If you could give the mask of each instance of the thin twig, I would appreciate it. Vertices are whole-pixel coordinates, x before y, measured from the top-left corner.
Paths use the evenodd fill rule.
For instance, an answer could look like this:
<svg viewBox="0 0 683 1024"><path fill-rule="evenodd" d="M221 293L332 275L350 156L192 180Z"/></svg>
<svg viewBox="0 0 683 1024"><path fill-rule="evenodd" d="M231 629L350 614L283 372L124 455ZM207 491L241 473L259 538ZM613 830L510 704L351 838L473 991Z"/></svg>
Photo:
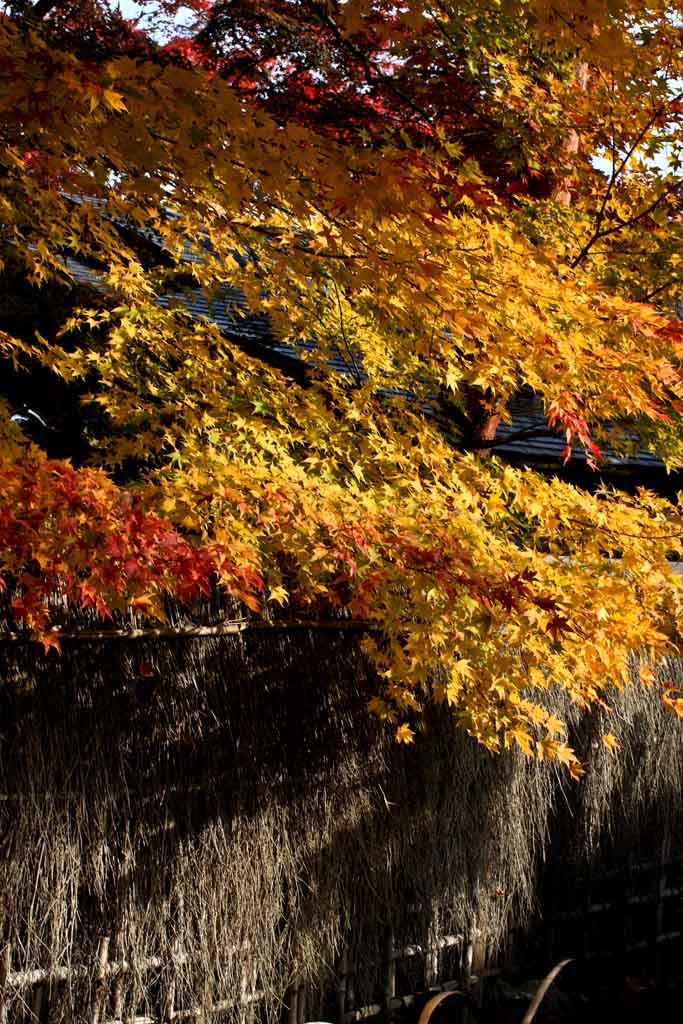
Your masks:
<svg viewBox="0 0 683 1024"><path fill-rule="evenodd" d="M339 289L336 281L333 279L333 284L337 301L341 333L348 356L351 361L351 371L359 384L362 384L362 375L358 366L346 333L343 309Z"/></svg>
<svg viewBox="0 0 683 1024"><path fill-rule="evenodd" d="M602 225L606 212L607 205L612 194L618 178L620 177L633 154L668 106L683 99L683 91L674 97L658 107L638 133L616 169L614 159L614 149L615 143L613 139L613 159L612 172L597 215L592 236L583 246L571 265L574 268L584 259L596 241L631 224L654 209L662 199L677 187L666 189L649 207L614 227L603 230Z"/></svg>

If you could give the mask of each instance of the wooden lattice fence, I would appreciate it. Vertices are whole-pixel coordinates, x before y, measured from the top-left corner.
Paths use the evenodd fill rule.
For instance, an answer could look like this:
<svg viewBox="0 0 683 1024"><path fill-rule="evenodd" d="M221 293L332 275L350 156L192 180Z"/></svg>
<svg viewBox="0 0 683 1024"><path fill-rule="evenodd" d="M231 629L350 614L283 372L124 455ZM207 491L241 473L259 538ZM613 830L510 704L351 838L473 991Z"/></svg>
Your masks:
<svg viewBox="0 0 683 1024"><path fill-rule="evenodd" d="M665 846L657 860L638 861L631 857L625 866L592 872L577 884L573 908L550 908L532 926L532 939L511 934L509 943L493 958L486 959L485 943L456 935L435 936L430 946L410 945L396 949L389 933L383 963L377 965L377 1002L357 1005L354 990L354 966L343 952L335 970L336 985L328 995L329 1019L338 1024L351 1024L421 1005L428 995L505 974L529 972L539 967L539 947L548 964L567 954L589 973L594 964L611 963L611 969L633 974L634 966L658 979L661 973L679 967L683 948L683 855L671 856ZM179 952L170 963L154 957L134 964L109 957L116 939L104 936L100 941L93 963L49 970L17 970L9 944L0 952L0 1024L43 1024L49 1022L51 1005L65 987L77 980L90 979L90 1007L81 1014L93 1024L158 1024L205 1019L216 1020L269 998L260 988L248 948L230 951L242 959L240 990L209 1006L176 1006L174 970L182 965L185 957ZM148 976L156 992L156 1011L123 1017L123 986L130 971ZM287 992L280 1013L285 1024L305 1024L309 1002L307 985L295 982Z"/></svg>
<svg viewBox="0 0 683 1024"><path fill-rule="evenodd" d="M0 1024L14 1024L15 1019L29 1024L49 1020L51 1000L57 997L60 989L77 980L90 979L90 1007L87 1016L91 1024L167 1024L204 1018L219 1018L229 1012L264 1000L268 996L257 987L257 978L247 949L240 952L243 958L242 983L239 991L210 1006L180 1007L175 1005L174 969L182 965L184 957L179 953L171 964L155 957L133 964L123 960L110 959L111 937L102 937L93 963L68 968L56 967L51 970L13 970L12 948L7 944L0 954ZM461 936L441 936L428 949L415 944L401 949L388 948L386 962L378 968L378 990L382 990L382 1001L361 1006L354 1002L354 968L343 954L336 971L337 982L334 996L336 1024L351 1024L413 1005L417 996L427 991L436 992L452 988L459 984L459 978L442 979L444 974L452 974L456 964L460 975L463 953L467 960L467 945ZM157 1013L122 1017L123 983L132 970L150 976L165 976L168 980L164 986L158 985ZM296 983L288 990L282 1011L287 1024L304 1024L307 1016L307 987ZM397 966L411 963L421 965L412 971L423 980L416 991L398 993ZM16 1010L10 1014L11 994L22 993L23 999L13 1001Z"/></svg>

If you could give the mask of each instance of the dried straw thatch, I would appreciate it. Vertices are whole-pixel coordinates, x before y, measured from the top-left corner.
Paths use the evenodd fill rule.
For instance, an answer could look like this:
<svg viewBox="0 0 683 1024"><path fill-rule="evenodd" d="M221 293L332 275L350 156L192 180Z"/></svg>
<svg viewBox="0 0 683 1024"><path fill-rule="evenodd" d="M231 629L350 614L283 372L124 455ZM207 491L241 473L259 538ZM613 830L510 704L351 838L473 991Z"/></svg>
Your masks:
<svg viewBox="0 0 683 1024"><path fill-rule="evenodd" d="M356 967L356 999L371 999L386 944L426 943L435 931L472 935L477 929L493 946L503 937L512 916L519 922L534 904L536 869L546 847L554 810L567 806L565 785L553 767L508 754L493 758L474 744L437 708L427 715L414 747L398 747L365 712L374 684L361 651L361 635L346 631L293 630L210 637L64 642L62 655L44 655L32 644L0 643L0 943L12 942L13 970L55 969L93 963L101 935L112 936L111 958L131 964L118 989L119 1013L152 1011L170 985L169 964L175 963L175 1006L187 1007L234 999L226 1018L276 1017L292 980L304 978L323 1000L343 948ZM626 747L621 760L593 752L598 768L581 789L582 845L602 829L617 798L627 816L650 795L671 808L680 797L680 778L663 763L681 764L683 736L650 691L635 687L623 694L610 726ZM89 1003L92 974L85 972L52 989L51 1020L79 1021ZM599 723L581 724L578 739L588 744ZM266 995L260 1004L238 999L256 988Z"/></svg>

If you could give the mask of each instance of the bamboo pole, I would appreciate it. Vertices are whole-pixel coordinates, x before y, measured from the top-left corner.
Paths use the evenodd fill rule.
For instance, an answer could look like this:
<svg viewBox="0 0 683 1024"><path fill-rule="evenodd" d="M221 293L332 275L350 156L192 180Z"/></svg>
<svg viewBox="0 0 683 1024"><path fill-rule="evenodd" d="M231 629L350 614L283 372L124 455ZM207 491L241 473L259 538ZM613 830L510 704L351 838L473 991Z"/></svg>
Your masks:
<svg viewBox="0 0 683 1024"><path fill-rule="evenodd" d="M123 1009L124 977L122 973L113 975L112 994L112 1017L116 1020L122 1020L123 1016ZM114 939L114 947L115 951L119 956L123 957L123 945L121 931L117 930Z"/></svg>
<svg viewBox="0 0 683 1024"><path fill-rule="evenodd" d="M407 945L400 949L395 950L394 955L394 959L401 960L418 956L426 955L432 950L437 952L454 947L462 947L464 940L463 935L447 935L434 940L423 946L417 944L413 945Z"/></svg>
<svg viewBox="0 0 683 1024"><path fill-rule="evenodd" d="M31 1016L32 1024L39 1024L44 994L44 986L40 985L34 989L31 1005Z"/></svg>
<svg viewBox="0 0 683 1024"><path fill-rule="evenodd" d="M425 955L425 984L428 989L437 983L439 972L439 952L437 944L438 926L438 908L433 904L428 933L428 946Z"/></svg>
<svg viewBox="0 0 683 1024"><path fill-rule="evenodd" d="M202 1017L221 1014L233 1009L237 1004L239 1006L240 1000L225 1000L207 1007L202 1008L198 1007L187 1010L175 1011L173 1017L174 1021L202 1019ZM264 997L265 993L257 991L247 998L246 1002L251 1003L261 1001Z"/></svg>
<svg viewBox="0 0 683 1024"><path fill-rule="evenodd" d="M49 984L86 977L91 973L91 969L83 965L69 967L54 967L50 969L37 969L24 971L10 972L8 976L8 985L13 988L25 988L43 982ZM133 969L131 962L124 960L108 962L105 966L105 977L115 977L128 973ZM163 967L168 961L160 957L149 957L136 963L136 969L143 973ZM177 957L178 962L185 962L188 957Z"/></svg>
<svg viewBox="0 0 683 1024"><path fill-rule="evenodd" d="M171 975L164 991L162 1007L162 1021L166 1024L170 1024L174 1020L175 1014L176 980L175 973L171 973Z"/></svg>
<svg viewBox="0 0 683 1024"><path fill-rule="evenodd" d="M113 1019L118 1020L122 1020L123 1016L123 976L119 975L115 979L112 989L112 1009Z"/></svg>
<svg viewBox="0 0 683 1024"><path fill-rule="evenodd" d="M240 973L240 1003L248 1003L250 995L255 991L257 982L257 969L255 960L247 956L242 958Z"/></svg>
<svg viewBox="0 0 683 1024"><path fill-rule="evenodd" d="M347 971L346 976L345 1005L350 1006L354 1006L356 997L355 988L355 965L350 959L348 952L347 953L346 969Z"/></svg>
<svg viewBox="0 0 683 1024"><path fill-rule="evenodd" d="M249 631L293 631L297 630L369 632L379 629L378 624L367 621L349 619L321 620L285 620L235 619L212 625L188 626L131 627L127 628L70 630L54 627L39 635L26 632L8 631L0 632L0 642L26 643L41 642L41 637L55 638L60 641L127 640L140 640L160 638L195 638L231 635Z"/></svg>
<svg viewBox="0 0 683 1024"><path fill-rule="evenodd" d="M336 999L336 1024L344 1024L346 1009L346 1003L348 980L348 949L344 946L339 962L337 974Z"/></svg>
<svg viewBox="0 0 683 1024"><path fill-rule="evenodd" d="M661 982L661 976L662 958L659 951L660 947L659 938L663 931L665 916L665 908L667 888L669 845L669 839L666 835L661 841L658 870L656 878L656 900L654 946L654 956L655 980L658 986Z"/></svg>
<svg viewBox="0 0 683 1024"><path fill-rule="evenodd" d="M91 1016L91 1024L99 1024L101 1017L106 995L105 981L107 974L107 966L109 955L110 938L105 936L100 939L98 947L95 983L95 991Z"/></svg>
<svg viewBox="0 0 683 1024"><path fill-rule="evenodd" d="M126 1018L125 1022L122 1018L112 1018L103 1022L103 1024L159 1024L158 1018L142 1015L144 1016L135 1016Z"/></svg>
<svg viewBox="0 0 683 1024"><path fill-rule="evenodd" d="M7 999L8 979L10 974L11 960L11 946L8 942L0 953L0 1024L7 1024Z"/></svg>
<svg viewBox="0 0 683 1024"><path fill-rule="evenodd" d="M288 1001L288 1024L298 1024L298 993L299 991L297 982L295 980L289 988Z"/></svg>
<svg viewBox="0 0 683 1024"><path fill-rule="evenodd" d="M304 1024L306 1015L307 993L305 984L302 983L299 987L297 1001L297 1024Z"/></svg>
<svg viewBox="0 0 683 1024"><path fill-rule="evenodd" d="M396 965L397 959L394 953L394 936L393 929L390 925L387 929L385 945L385 973L384 1002L387 1013L390 1011L392 1002L396 994Z"/></svg>

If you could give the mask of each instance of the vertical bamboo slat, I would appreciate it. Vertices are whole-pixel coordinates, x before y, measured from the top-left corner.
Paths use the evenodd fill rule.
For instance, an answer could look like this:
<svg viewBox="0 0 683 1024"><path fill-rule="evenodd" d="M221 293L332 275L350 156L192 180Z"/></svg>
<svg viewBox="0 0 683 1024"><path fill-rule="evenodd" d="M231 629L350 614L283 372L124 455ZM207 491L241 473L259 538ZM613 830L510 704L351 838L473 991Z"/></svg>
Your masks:
<svg viewBox="0 0 683 1024"><path fill-rule="evenodd" d="M296 981L291 984L289 989L288 1000L288 1024L298 1024L298 991L299 991L297 982Z"/></svg>
<svg viewBox="0 0 683 1024"><path fill-rule="evenodd" d="M432 914L428 931L428 947L425 954L425 984L428 989L437 984L439 973L438 927L437 909L432 906Z"/></svg>
<svg viewBox="0 0 683 1024"><path fill-rule="evenodd" d="M470 993L472 986L472 967L474 955L474 946L473 939L470 937L469 941L463 943L461 963L461 972L463 980L463 986L466 992ZM462 1018L463 1024L473 1024L474 1019L471 1007L466 1003L462 1012Z"/></svg>
<svg viewBox="0 0 683 1024"><path fill-rule="evenodd" d="M660 937L664 931L665 909L667 886L667 869L670 852L668 838L665 837L661 842L658 870L657 883L654 946L654 966L656 983L659 984L661 971Z"/></svg>
<svg viewBox="0 0 683 1024"><path fill-rule="evenodd" d="M257 978L257 969L255 960L247 952L242 961L240 972L240 984L239 997L242 1004L248 1004L251 1000L256 990ZM295 1020L292 1024L296 1024Z"/></svg>
<svg viewBox="0 0 683 1024"><path fill-rule="evenodd" d="M385 976L384 1003L387 1013L391 1008L391 1003L396 994L396 959L394 951L394 933L392 927L388 926L386 934L385 951Z"/></svg>
<svg viewBox="0 0 683 1024"><path fill-rule="evenodd" d="M0 1024L7 1024L7 999L8 991L7 989L11 963L11 946L8 942L0 953Z"/></svg>
<svg viewBox="0 0 683 1024"><path fill-rule="evenodd" d="M342 952L339 962L337 975L336 998L336 1024L344 1024L346 1009L348 978L348 968L349 960L348 949L345 947Z"/></svg>
<svg viewBox="0 0 683 1024"><path fill-rule="evenodd" d="M464 983L466 987L469 987L471 983L473 955L473 942L471 938L463 946L461 966L461 971Z"/></svg>
<svg viewBox="0 0 683 1024"><path fill-rule="evenodd" d="M307 996L305 984L301 984L298 991L297 1004L297 1024L304 1024L306 1013L306 1008Z"/></svg>
<svg viewBox="0 0 683 1024"><path fill-rule="evenodd" d="M346 970L346 1006L356 1006L355 981L355 965L351 960L347 951Z"/></svg>
<svg viewBox="0 0 683 1024"><path fill-rule="evenodd" d="M627 870L625 876L623 888L623 921L622 928L624 957L632 945L633 939L633 916L631 910L631 899L635 892L634 872L635 860L633 853L629 852L627 862Z"/></svg>
<svg viewBox="0 0 683 1024"><path fill-rule="evenodd" d="M31 1003L31 1018L32 1024L39 1024L44 994L44 988L41 984L35 987Z"/></svg>
<svg viewBox="0 0 683 1024"><path fill-rule="evenodd" d="M113 1020L118 1021L122 1021L123 1017L123 1007L124 977L122 973L117 973L114 978L112 986L112 1012ZM124 958L124 953L121 933L117 932L115 939L115 953L123 962Z"/></svg>
<svg viewBox="0 0 683 1024"><path fill-rule="evenodd" d="M110 938L107 936L101 938L98 946L95 982L95 990L91 1015L91 1024L99 1024L102 1015L106 994L106 971L109 955Z"/></svg>
<svg viewBox="0 0 683 1024"><path fill-rule="evenodd" d="M175 1009L175 989L176 991L175 975L173 974L169 980L168 984L164 992L162 1010L162 1019L165 1024L169 1024L173 1020Z"/></svg>
<svg viewBox="0 0 683 1024"><path fill-rule="evenodd" d="M483 992L483 982L486 972L487 950L486 938L478 928L473 931L472 948L472 955L470 963L471 973L471 983L470 994L475 1006L481 1007Z"/></svg>
<svg viewBox="0 0 683 1024"><path fill-rule="evenodd" d="M591 869L586 880L586 886L584 894L583 914L581 940L582 944L582 952L585 957L591 953L591 915L590 908L592 903L593 887L593 874Z"/></svg>

